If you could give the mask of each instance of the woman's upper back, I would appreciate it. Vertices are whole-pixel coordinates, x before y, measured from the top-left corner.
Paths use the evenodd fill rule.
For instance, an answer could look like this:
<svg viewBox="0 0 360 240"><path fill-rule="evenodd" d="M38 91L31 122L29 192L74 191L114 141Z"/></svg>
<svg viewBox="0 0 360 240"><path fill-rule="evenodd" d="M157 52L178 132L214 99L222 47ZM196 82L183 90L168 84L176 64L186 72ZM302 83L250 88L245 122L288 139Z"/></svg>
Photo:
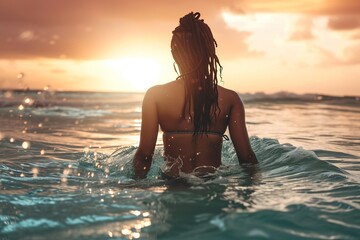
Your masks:
<svg viewBox="0 0 360 240"><path fill-rule="evenodd" d="M212 117L209 128L208 134L202 134L200 133L196 136L193 135L194 131L194 124L191 117L194 113L182 115L185 102L184 83L180 79L166 84L153 87L150 91L156 106L157 118L161 129L164 133L163 137L164 149L164 154L167 161L173 168L169 170L169 175L174 175L178 174L178 167L184 172L191 172L202 166L214 167L217 168L221 163L222 135L225 132L230 120L231 112L234 102L238 97L235 92L218 86L218 100L219 110L216 115L216 117Z"/></svg>
<svg viewBox="0 0 360 240"><path fill-rule="evenodd" d="M185 102L185 92L183 80L176 80L163 85L154 86L155 96L158 118L161 130L165 132L194 132L194 124L191 118L194 114L193 112L189 113L185 112L185 116L183 116L183 109ZM220 111L217 112L216 117L212 117L212 118L208 131L213 132L224 133L228 125L231 108L234 100L234 94L236 98L237 96L235 92L218 86L218 102Z"/></svg>

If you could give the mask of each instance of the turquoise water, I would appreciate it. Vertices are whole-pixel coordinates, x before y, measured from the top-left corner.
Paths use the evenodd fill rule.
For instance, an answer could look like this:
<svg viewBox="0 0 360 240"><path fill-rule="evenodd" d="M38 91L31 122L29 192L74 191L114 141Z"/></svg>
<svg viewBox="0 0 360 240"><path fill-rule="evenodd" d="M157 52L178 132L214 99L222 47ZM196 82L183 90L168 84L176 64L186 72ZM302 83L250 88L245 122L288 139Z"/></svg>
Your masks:
<svg viewBox="0 0 360 240"><path fill-rule="evenodd" d="M248 131L251 136L251 144L260 162L257 167L239 166L231 142L223 142L223 166L205 178L185 174L180 181L166 181L161 179L159 169L163 166L161 134L159 136L153 164L146 180L132 180L131 160L135 152L140 128L140 108L143 94L117 93L94 93L34 91L1 91L0 96L0 239L327 239L359 239L360 234L360 101L357 97L341 98L313 95L298 95L282 93L272 95L256 94L241 94L246 106Z"/></svg>

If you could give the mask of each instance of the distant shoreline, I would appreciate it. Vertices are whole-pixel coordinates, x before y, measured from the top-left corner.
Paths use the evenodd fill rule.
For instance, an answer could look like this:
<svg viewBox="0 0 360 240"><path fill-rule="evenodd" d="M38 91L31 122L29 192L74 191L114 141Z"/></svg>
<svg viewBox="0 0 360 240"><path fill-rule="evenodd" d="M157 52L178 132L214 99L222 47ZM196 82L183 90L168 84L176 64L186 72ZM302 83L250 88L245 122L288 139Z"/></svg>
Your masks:
<svg viewBox="0 0 360 240"><path fill-rule="evenodd" d="M359 96L353 95L336 95L317 93L296 93L284 91L280 91L272 93L258 92L252 93L244 92L246 93L238 92L239 96L251 96L261 98L294 98L308 96L320 98L317 100L321 100L342 99L352 99L356 100L360 99L360 94ZM71 93L92 93L125 94L145 94L145 92L137 92L115 91L100 91L78 90L60 90L28 89L0 89L0 93L7 92L13 92L17 93L30 92L36 93L37 92L44 92L48 91L48 92Z"/></svg>

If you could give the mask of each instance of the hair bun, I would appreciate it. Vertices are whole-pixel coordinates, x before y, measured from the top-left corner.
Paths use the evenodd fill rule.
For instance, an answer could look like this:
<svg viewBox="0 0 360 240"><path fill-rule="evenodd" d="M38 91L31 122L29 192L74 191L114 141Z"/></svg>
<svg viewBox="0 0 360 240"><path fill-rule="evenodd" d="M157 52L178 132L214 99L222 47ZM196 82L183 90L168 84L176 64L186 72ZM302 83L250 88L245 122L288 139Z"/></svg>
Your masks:
<svg viewBox="0 0 360 240"><path fill-rule="evenodd" d="M198 12L195 13L191 12L190 13L179 19L180 26L179 26L183 31L192 32L197 21L199 21L200 13ZM202 20L200 20L200 21L204 21Z"/></svg>

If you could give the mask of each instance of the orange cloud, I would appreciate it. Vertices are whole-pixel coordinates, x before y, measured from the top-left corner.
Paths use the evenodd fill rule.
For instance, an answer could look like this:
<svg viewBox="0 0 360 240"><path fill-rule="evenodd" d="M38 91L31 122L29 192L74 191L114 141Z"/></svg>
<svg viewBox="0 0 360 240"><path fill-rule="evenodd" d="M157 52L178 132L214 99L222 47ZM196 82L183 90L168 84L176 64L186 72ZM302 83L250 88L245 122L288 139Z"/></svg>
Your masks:
<svg viewBox="0 0 360 240"><path fill-rule="evenodd" d="M258 12L299 13L307 14L324 15L332 15L355 14L360 14L360 1L356 0L292 0L244 0L244 6L245 12L249 11Z"/></svg>
<svg viewBox="0 0 360 240"><path fill-rule="evenodd" d="M156 0L152 1L141 0L137 1L113 0L102 1L92 0L83 1L75 0L50 1L46 0L31 0L27 1L17 0L1 0L0 5L0 58L5 59L47 58L92 59L106 58L131 52L139 52L149 49L163 49L168 50L172 30L177 26L179 17L191 11L200 11L205 20L215 32L219 32L219 43L222 47L225 57L236 53L240 56L250 56L258 54L249 50L245 42L247 34L225 29L225 24L219 24L219 17L222 9L233 8L237 6L235 0L217 1L206 3L194 2L189 0L177 1ZM236 43L230 47L229 43Z"/></svg>
<svg viewBox="0 0 360 240"><path fill-rule="evenodd" d="M168 50L172 30L177 26L179 17L191 11L200 11L203 17L213 30L215 36L219 43L219 52L226 58L252 57L261 56L261 52L252 50L247 42L250 32L240 32L232 29L228 29L220 17L221 11L228 10L242 14L249 12L289 12L311 14L334 15L329 21L329 28L336 30L355 27L353 20L339 20L338 18L345 14L360 14L360 0L299 0L295 1L283 0L229 0L204 2L187 0L176 0L172 1L162 0L149 1L145 0L130 1L120 0L108 0L104 1L92 0L83 1L75 0L50 1L46 0L1 0L0 5L0 58L7 59L42 58L95 59L124 54L136 51L140 52L149 49L157 49ZM290 40L305 40L312 39L311 22L303 19L299 21L289 37Z"/></svg>
<svg viewBox="0 0 360 240"><path fill-rule="evenodd" d="M360 17L355 15L353 16L344 16L330 17L327 24L328 28L332 29L333 30L351 30L355 29L360 28Z"/></svg>
<svg viewBox="0 0 360 240"><path fill-rule="evenodd" d="M288 38L291 41L310 40L314 38L314 36L312 32L312 27L313 23L312 19L307 17L304 17L297 20L294 25L294 29L290 31L290 34Z"/></svg>
<svg viewBox="0 0 360 240"><path fill-rule="evenodd" d="M344 53L346 60L345 60L347 64L360 64L360 44L354 44L356 45L349 46L349 47L345 49Z"/></svg>

